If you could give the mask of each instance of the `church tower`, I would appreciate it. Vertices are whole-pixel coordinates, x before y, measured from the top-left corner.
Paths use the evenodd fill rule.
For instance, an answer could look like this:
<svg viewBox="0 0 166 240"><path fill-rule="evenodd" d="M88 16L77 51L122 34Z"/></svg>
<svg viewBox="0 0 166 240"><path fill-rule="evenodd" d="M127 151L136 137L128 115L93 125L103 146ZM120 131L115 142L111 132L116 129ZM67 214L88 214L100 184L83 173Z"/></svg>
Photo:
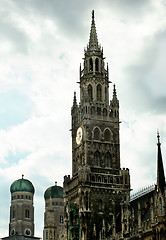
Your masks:
<svg viewBox="0 0 166 240"><path fill-rule="evenodd" d="M28 180L23 178L23 176L22 175L22 179L19 179L13 182L10 188L11 194L11 200L10 215L9 232L9 236L21 236L34 237L34 209L33 202L34 194L35 190L33 184Z"/></svg>
<svg viewBox="0 0 166 240"><path fill-rule="evenodd" d="M122 229L122 220L121 211L123 203L129 198L130 182L129 169L120 169L120 152L119 129L119 102L114 84L113 89L113 94L112 99L109 103L109 73L108 64L105 69L103 50L98 42L94 16L94 11L92 11L92 18L89 42L84 52L84 60L83 67L80 65L80 102L78 105L75 92L71 113L72 117L72 177L68 176L64 176L64 189L65 219L67 239L104 239L108 236L113 236Z"/></svg>

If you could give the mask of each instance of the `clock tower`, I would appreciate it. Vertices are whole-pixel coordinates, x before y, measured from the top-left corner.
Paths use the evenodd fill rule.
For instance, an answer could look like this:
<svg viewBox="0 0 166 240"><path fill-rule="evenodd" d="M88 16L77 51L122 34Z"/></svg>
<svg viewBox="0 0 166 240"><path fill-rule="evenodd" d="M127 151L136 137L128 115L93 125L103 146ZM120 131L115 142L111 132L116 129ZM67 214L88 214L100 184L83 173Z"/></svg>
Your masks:
<svg viewBox="0 0 166 240"><path fill-rule="evenodd" d="M119 130L119 102L116 91L115 85L113 85L113 94L112 99L109 103L109 70L104 61L103 50L99 44L96 31L94 16L94 11L92 11L92 19L89 42L84 52L84 62L82 67L80 64L80 102L78 105L75 92L71 113L72 117L72 177L68 176L64 176L64 197L65 211L66 239L105 239L109 236L113 236L122 230L123 226L123 219L122 215L124 203L129 200L130 182L129 169L120 169L120 153Z"/></svg>

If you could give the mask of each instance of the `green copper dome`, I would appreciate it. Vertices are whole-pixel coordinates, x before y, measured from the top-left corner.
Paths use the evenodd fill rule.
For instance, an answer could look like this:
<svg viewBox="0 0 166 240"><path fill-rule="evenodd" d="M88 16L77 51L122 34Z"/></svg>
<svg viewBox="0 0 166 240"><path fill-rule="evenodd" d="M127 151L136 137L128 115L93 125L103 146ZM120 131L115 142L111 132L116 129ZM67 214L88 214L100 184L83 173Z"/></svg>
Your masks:
<svg viewBox="0 0 166 240"><path fill-rule="evenodd" d="M50 197L53 198L63 198L63 188L59 186L55 185L50 187L45 191L44 196L45 200L49 199Z"/></svg>
<svg viewBox="0 0 166 240"><path fill-rule="evenodd" d="M25 179L21 178L23 179L19 179L13 182L10 188L10 192L12 193L17 192L29 192L34 194L35 190L33 185L29 180Z"/></svg>

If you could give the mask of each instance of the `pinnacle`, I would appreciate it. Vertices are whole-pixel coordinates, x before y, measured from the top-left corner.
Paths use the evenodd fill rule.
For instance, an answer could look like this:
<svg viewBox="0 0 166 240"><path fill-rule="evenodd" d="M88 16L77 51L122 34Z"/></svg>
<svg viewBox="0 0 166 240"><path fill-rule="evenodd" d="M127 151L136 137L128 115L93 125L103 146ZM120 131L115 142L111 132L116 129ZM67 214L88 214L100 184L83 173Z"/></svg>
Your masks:
<svg viewBox="0 0 166 240"><path fill-rule="evenodd" d="M157 167L157 188L161 190L162 194L164 192L165 182L165 177L163 163L161 149L160 144L161 146L160 140L160 136L158 131L157 135L158 141L157 146L158 144L158 152Z"/></svg>

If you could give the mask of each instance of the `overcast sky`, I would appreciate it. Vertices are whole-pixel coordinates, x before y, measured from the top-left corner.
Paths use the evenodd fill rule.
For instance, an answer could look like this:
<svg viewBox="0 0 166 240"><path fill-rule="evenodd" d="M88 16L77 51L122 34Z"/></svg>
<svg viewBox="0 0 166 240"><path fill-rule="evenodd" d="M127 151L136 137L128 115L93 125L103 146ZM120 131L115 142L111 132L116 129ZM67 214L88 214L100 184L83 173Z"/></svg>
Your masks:
<svg viewBox="0 0 166 240"><path fill-rule="evenodd" d="M161 136L163 161L166 157L166 69L165 65L166 41L166 3L162 0L86 0L0 0L0 7L0 179L0 237L8 236L10 197L10 185L23 175L32 182L35 188L35 236L42 237L44 217L44 191L57 181L59 186L63 186L63 176L71 173L71 114L71 108L73 100L73 92L77 91L77 97L79 102L79 66L84 56L84 50L89 40L91 20L91 11L95 9L95 18L99 43L103 46L106 64L108 61L110 72L110 81L116 84L117 92L120 103L120 113L121 127L120 131L121 147L121 167L129 168L131 177L131 188L137 191L152 184L156 181L156 159L157 149L156 142L157 128ZM110 85L110 99L112 96L112 85Z"/></svg>

